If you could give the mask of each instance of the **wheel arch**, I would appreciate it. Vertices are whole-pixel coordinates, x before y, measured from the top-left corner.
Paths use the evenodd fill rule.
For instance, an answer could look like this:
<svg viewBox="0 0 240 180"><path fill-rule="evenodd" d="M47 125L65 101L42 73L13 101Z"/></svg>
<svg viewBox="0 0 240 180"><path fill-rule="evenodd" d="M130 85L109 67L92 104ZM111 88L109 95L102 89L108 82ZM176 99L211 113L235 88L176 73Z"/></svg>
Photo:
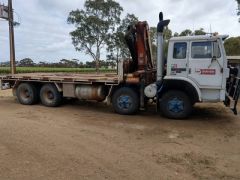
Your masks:
<svg viewBox="0 0 240 180"><path fill-rule="evenodd" d="M113 86L113 87L109 95L109 96L111 99L112 101L112 97L116 91L122 88L126 88L125 87L133 89L133 90L139 94L139 89L138 91L139 87L140 86L133 84L128 84L122 83L124 84L120 84L116 86Z"/></svg>
<svg viewBox="0 0 240 180"><path fill-rule="evenodd" d="M187 78L181 77L165 77L164 80L163 84L163 88L161 92L160 93L160 97L165 92L171 90L180 90L187 93L190 97L194 104L196 102L200 102L202 101L201 96L201 92L198 86L191 80Z"/></svg>

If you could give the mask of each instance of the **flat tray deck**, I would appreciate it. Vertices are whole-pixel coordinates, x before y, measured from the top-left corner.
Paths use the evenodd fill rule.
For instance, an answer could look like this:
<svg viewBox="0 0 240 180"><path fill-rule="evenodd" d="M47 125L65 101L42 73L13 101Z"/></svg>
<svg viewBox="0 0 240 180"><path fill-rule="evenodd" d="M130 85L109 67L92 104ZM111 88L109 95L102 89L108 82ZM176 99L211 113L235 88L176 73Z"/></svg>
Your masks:
<svg viewBox="0 0 240 180"><path fill-rule="evenodd" d="M0 80L7 81L17 81L15 80L24 81L37 81L44 82L48 81L52 82L79 83L90 83L97 82L113 84L117 84L121 81L116 73L102 74L93 73L85 74L62 73L27 73L25 74L15 74L0 76Z"/></svg>

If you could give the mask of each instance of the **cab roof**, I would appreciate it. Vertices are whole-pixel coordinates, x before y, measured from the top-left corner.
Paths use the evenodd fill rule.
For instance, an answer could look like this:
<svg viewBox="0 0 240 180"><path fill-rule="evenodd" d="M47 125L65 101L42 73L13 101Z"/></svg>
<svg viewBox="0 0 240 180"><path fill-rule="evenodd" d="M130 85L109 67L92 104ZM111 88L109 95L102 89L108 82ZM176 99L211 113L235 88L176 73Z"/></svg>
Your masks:
<svg viewBox="0 0 240 180"><path fill-rule="evenodd" d="M200 40L213 40L220 39L224 40L230 36L226 35L215 35L217 36L211 35L197 35L195 36L185 36L173 37L169 40L172 41L185 41Z"/></svg>

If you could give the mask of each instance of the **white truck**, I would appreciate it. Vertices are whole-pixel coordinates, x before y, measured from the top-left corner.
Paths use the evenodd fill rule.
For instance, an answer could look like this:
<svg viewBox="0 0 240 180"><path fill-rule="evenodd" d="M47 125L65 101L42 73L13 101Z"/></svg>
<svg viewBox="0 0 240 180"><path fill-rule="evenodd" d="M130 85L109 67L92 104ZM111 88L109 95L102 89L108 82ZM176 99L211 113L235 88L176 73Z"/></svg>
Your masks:
<svg viewBox="0 0 240 180"><path fill-rule="evenodd" d="M170 20L163 20L163 14L160 12L160 20L158 24L157 51L157 63L156 68L152 59L149 31L149 28L146 22L138 22L134 26L130 26L126 35L126 42L132 55L132 59L119 64L118 74L55 74L51 73L23 74L12 74L0 77L2 87L5 89L12 88L20 103L26 105L31 105L41 101L43 105L51 107L59 106L63 98L77 98L81 100L91 100L102 101L106 100L112 104L114 109L117 113L125 115L134 114L140 110L144 110L148 104L149 100L156 103L156 109L168 118L177 119L187 118L191 113L194 104L202 102L224 102L225 106L230 106L234 113L237 114L237 105L240 89L240 81L237 75L237 69L228 67L228 63L224 47L224 41L228 36L209 35L203 36L174 37L170 39L168 51L167 63L165 64L163 52L163 42L164 44L163 32L164 28L169 24Z"/></svg>

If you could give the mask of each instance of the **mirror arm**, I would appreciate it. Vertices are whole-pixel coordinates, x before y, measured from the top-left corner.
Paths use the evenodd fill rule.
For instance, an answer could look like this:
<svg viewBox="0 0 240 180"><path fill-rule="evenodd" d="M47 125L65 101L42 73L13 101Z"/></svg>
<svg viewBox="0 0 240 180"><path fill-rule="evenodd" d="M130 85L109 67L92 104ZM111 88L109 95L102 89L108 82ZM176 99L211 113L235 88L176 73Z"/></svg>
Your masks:
<svg viewBox="0 0 240 180"><path fill-rule="evenodd" d="M223 68L219 62L216 56L213 56L211 62L211 64L207 67L210 68L214 61L216 61L221 69L224 69ZM221 71L222 71L223 70L221 70Z"/></svg>

